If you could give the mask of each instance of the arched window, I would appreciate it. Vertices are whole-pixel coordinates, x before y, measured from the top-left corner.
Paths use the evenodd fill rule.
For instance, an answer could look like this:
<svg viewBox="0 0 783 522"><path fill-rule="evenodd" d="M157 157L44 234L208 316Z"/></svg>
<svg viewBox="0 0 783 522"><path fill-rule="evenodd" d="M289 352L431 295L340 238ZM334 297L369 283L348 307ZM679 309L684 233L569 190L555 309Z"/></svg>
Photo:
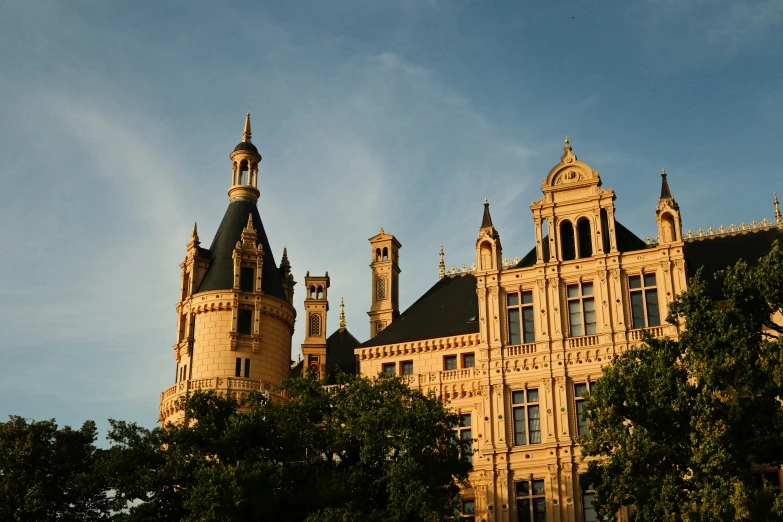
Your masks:
<svg viewBox="0 0 783 522"><path fill-rule="evenodd" d="M315 299L316 297L316 287L313 285L311 285L310 290L310 294L309 296L311 299Z"/></svg>
<svg viewBox="0 0 783 522"><path fill-rule="evenodd" d="M487 270L492 269L492 248L489 242L485 242L481 244L480 253L480 262L482 270Z"/></svg>
<svg viewBox="0 0 783 522"><path fill-rule="evenodd" d="M238 184L240 185L245 184L245 181L250 179L246 175L248 172L248 164L246 160L241 160L240 165L238 179Z"/></svg>
<svg viewBox="0 0 783 522"><path fill-rule="evenodd" d="M376 248L375 253L375 259L376 261L380 261L382 260L382 256L380 248Z"/></svg>
<svg viewBox="0 0 783 522"><path fill-rule="evenodd" d="M661 233L659 238L659 242L663 243L667 243L672 242L677 240L676 235L676 230L673 217L668 212L662 216L661 221Z"/></svg>
<svg viewBox="0 0 783 522"><path fill-rule="evenodd" d="M317 289L317 299L323 299L323 287L319 285Z"/></svg>
<svg viewBox="0 0 783 522"><path fill-rule="evenodd" d="M310 319L310 331L309 336L319 336L321 329L321 320L320 315L316 314L311 314Z"/></svg>
<svg viewBox="0 0 783 522"><path fill-rule="evenodd" d="M562 255L562 259L565 261L576 259L576 253L574 231L573 225L570 222L566 221L561 224L560 229Z"/></svg>
<svg viewBox="0 0 783 522"><path fill-rule="evenodd" d="M232 185L237 185L237 170L238 166L236 162L233 162L232 167Z"/></svg>
<svg viewBox="0 0 783 522"><path fill-rule="evenodd" d="M376 282L377 292L377 300L381 300L386 299L387 292L386 283L386 279L383 277L378 277Z"/></svg>
<svg viewBox="0 0 783 522"><path fill-rule="evenodd" d="M579 247L579 257L582 258L592 257L593 253L590 221L587 219L583 219L578 222L577 229L578 229Z"/></svg>
<svg viewBox="0 0 783 522"><path fill-rule="evenodd" d="M610 252L610 235L608 223L608 217L606 209L601 209L600 213L601 223L601 230L600 232L602 236L600 239L602 241L604 254Z"/></svg>
<svg viewBox="0 0 783 522"><path fill-rule="evenodd" d="M388 248L386 247L383 248L383 253L382 257L383 261L387 261L389 259L388 254Z"/></svg>

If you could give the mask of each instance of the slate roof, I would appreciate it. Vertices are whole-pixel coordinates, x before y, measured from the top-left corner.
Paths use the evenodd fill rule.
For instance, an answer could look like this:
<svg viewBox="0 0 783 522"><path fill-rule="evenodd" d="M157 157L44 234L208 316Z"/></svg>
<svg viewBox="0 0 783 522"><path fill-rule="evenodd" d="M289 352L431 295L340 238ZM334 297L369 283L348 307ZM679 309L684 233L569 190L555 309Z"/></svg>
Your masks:
<svg viewBox="0 0 783 522"><path fill-rule="evenodd" d="M249 150L253 152L258 153L258 149L257 148L253 143L244 141L238 144L234 149L234 151L247 150Z"/></svg>
<svg viewBox="0 0 783 522"><path fill-rule="evenodd" d="M397 318L394 322L372 339L360 346L371 346L447 336L475 333L479 333L478 314L478 299L476 291L477 285L475 275L465 274L441 279Z"/></svg>
<svg viewBox="0 0 783 522"><path fill-rule="evenodd" d="M341 332L339 329L327 338L327 351L326 360L327 382L334 385L336 372L337 374L338 369L344 373L355 375L357 372L356 356L353 350L361 344L347 329ZM291 368L290 377L300 377L304 367L304 361L300 361Z"/></svg>
<svg viewBox="0 0 783 522"><path fill-rule="evenodd" d="M758 259L769 252L775 240L779 241L783 248L783 230L776 228L771 229L691 240L685 242L685 252L689 275L693 276L700 267L704 267L703 277L707 285L708 294L714 299L719 300L724 299L721 280L716 280L714 276L715 272L734 265L741 259L752 265L756 263Z"/></svg>
<svg viewBox="0 0 783 522"><path fill-rule="evenodd" d="M238 198L231 201L219 226L209 249L210 263L197 291L201 292L219 290L228 290L233 288L234 272L232 255L237 242L240 241L242 232L248 221L248 215L253 215L253 224L258 235L257 244L263 245L264 253L262 275L262 291L266 294L287 301L283 288L279 272L255 202L244 198Z"/></svg>

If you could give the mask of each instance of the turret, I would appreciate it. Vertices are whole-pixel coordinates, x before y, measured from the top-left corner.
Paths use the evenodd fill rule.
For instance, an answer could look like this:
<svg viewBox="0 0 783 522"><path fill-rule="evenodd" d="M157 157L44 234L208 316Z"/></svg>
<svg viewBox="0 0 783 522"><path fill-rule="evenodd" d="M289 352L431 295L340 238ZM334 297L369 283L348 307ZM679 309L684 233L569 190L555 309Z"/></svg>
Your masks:
<svg viewBox="0 0 783 522"><path fill-rule="evenodd" d="M304 302L306 327L305 339L302 345L302 352L307 368L321 379L326 378L326 364L327 342L326 332L327 322L327 314L329 307L327 294L330 283L328 272L323 276L311 276L308 271L305 280L307 295Z"/></svg>
<svg viewBox="0 0 783 522"><path fill-rule="evenodd" d="M680 211L679 207L672 195L668 184L666 170L662 169L661 177L662 177L660 197L656 209L656 216L659 244L664 244L682 241L682 229Z"/></svg>
<svg viewBox="0 0 783 522"><path fill-rule="evenodd" d="M371 307L368 313L370 317L370 338L374 337L381 331L390 325L399 315L399 275L401 271L399 267L399 250L402 244L392 235L386 234L381 227L378 234L370 238L372 260L370 265L372 276L372 294Z"/></svg>

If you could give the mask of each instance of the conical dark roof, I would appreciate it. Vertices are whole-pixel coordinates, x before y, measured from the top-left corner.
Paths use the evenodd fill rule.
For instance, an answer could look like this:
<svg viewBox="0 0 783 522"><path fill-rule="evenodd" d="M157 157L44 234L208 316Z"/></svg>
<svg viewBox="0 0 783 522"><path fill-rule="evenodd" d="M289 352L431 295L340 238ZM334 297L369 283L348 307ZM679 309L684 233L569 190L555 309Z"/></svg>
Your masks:
<svg viewBox="0 0 783 522"><path fill-rule="evenodd" d="M263 245L264 253L262 275L262 291L266 294L287 301L281 281L279 272L255 202L244 198L239 198L230 202L228 207L209 249L210 255L210 263L197 292L232 289L234 280L233 253L237 242L241 240L241 234L248 222L248 215L252 215L252 221L257 233L257 244Z"/></svg>
<svg viewBox="0 0 783 522"><path fill-rule="evenodd" d="M484 211L482 221L481 228L487 228L493 226L490 214L488 201L485 200L484 207Z"/></svg>
<svg viewBox="0 0 783 522"><path fill-rule="evenodd" d="M663 170L661 175L662 177L662 183L660 199L671 199L672 197L669 187L665 170Z"/></svg>

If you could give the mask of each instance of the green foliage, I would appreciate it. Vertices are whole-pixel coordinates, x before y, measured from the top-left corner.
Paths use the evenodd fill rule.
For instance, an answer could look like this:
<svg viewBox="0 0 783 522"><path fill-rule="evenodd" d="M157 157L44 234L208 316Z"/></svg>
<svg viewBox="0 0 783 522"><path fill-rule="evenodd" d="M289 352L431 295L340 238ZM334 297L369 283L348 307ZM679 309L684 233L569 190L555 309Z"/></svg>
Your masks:
<svg viewBox="0 0 783 522"><path fill-rule="evenodd" d="M42 520L89 521L106 519L109 515L105 484L99 474L93 473L97 450L94 445L97 433L95 424L91 421L85 422L79 431L66 426L60 430L53 420L36 422L12 415L8 422L0 423L0 521L37 521Z"/></svg>
<svg viewBox="0 0 783 522"><path fill-rule="evenodd" d="M719 306L708 297L700 272L670 306L667 321L685 326L679 340L645 338L645 346L626 351L605 368L586 404L590 435L582 439L583 455L589 459L589 470L580 476L581 483L595 486L598 511L609 518L622 506L631 505L635 521L783 521L783 496L777 488L764 487L753 472L758 464L777 466L783 463L783 411L780 400L783 395L783 329L772 320L783 312L783 255L777 245L753 267L743 261L721 273L726 302Z"/></svg>
<svg viewBox="0 0 783 522"><path fill-rule="evenodd" d="M375 380L342 376L339 386L327 388L311 377L287 380L281 389L290 399L277 405L261 394L252 394L239 405L212 392L194 394L182 403L189 423L147 430L131 424L113 421L110 437L114 444L101 463L115 493L115 508L126 508L117 518L130 521L165 520L201 521L264 520L325 522L434 520L442 518L459 491L457 483L466 479L470 464L460 456L468 447L454 439L453 425L458 421L435 397L425 397L397 379L383 378Z"/></svg>

